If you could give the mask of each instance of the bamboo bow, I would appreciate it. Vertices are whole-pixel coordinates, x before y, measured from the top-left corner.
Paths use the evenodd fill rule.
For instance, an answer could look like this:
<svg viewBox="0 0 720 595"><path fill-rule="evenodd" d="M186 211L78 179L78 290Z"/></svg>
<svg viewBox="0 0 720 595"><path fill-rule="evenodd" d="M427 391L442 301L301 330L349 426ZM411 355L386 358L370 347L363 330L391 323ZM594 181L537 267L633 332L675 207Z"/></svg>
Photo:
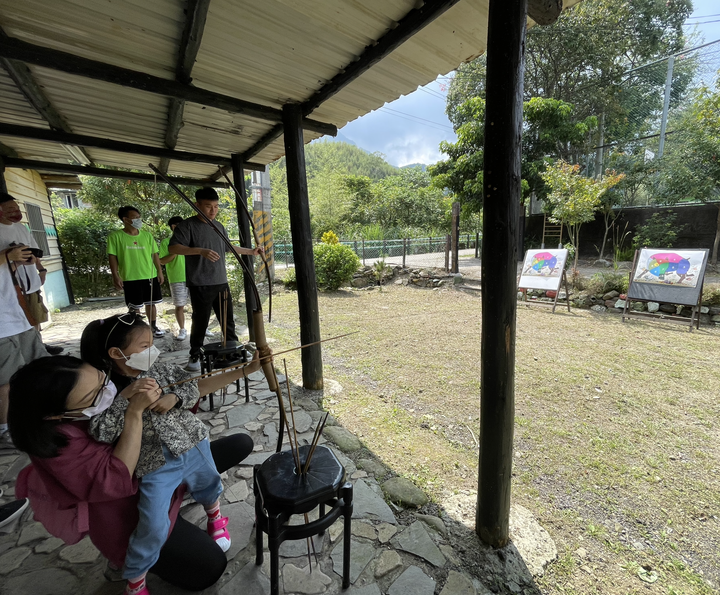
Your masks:
<svg viewBox="0 0 720 595"><path fill-rule="evenodd" d="M284 403L278 380L273 364L272 351L267 342L261 302L259 292L251 271L235 250L231 242L220 230L187 196L179 187L162 172L151 163L149 167L153 172L164 180L218 235L234 256L251 282L255 299L255 308L252 314L255 336L255 341L262 363L261 365L268 384L268 388L277 395L280 412L281 431L278 433L277 452L281 452L284 430L285 426L289 427L285 411ZM254 226L246 209L240 209L250 221L254 231ZM268 284L270 287L269 269L265 268L268 272Z"/></svg>

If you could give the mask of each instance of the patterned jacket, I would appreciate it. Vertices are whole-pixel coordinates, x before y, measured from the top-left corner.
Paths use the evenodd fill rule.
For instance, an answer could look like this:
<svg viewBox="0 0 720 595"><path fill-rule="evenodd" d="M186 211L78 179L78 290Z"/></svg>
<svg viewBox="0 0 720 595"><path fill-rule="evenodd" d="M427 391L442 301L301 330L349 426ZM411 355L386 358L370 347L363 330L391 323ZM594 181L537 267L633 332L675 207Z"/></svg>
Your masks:
<svg viewBox="0 0 720 595"><path fill-rule="evenodd" d="M200 398L196 380L184 384L168 388L165 393L173 393L181 400L177 408L173 408L163 415L147 410L143 412L142 440L139 458L135 473L138 478L162 467L166 463L162 448L163 444L173 456L178 456L188 451L208 436L207 428L190 410ZM119 439L124 427L125 412L128 406L129 401L119 394L108 409L90 420L89 432L96 440L106 443L113 443ZM142 372L137 378L154 378L161 387L193 376L177 365L158 362L153 365L148 372Z"/></svg>

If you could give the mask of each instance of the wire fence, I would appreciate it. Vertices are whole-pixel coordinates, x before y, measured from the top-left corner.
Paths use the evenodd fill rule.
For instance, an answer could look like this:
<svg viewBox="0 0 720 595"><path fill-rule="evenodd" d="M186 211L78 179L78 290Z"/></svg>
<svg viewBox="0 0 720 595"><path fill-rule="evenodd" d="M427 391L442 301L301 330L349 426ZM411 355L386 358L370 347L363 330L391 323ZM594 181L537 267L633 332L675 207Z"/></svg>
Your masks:
<svg viewBox="0 0 720 595"><path fill-rule="evenodd" d="M415 268L444 268L448 246L449 236L377 240L339 240L342 244L351 248L360 259L363 265L371 265L376 262L384 259L386 263L400 265ZM275 267L285 267L294 266L295 262L293 256L292 243L274 243ZM480 234L460 234L458 248L465 251L472 250L479 257L480 239ZM467 256L473 256L472 252ZM318 243L319 239L313 242Z"/></svg>

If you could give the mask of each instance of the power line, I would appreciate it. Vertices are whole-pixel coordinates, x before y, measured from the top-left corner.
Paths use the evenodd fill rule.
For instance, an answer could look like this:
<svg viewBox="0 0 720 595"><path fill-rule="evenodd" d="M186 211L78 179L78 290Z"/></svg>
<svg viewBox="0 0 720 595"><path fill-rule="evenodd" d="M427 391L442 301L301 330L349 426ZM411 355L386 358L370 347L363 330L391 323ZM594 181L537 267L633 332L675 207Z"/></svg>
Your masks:
<svg viewBox="0 0 720 595"><path fill-rule="evenodd" d="M432 121L416 116L402 112L384 106L380 109L383 109L412 118L420 120L435 125L452 130L452 127L438 122Z"/></svg>
<svg viewBox="0 0 720 595"><path fill-rule="evenodd" d="M424 121L414 116L400 112L388 111L389 115L416 123L422 125L433 128L440 131L445 132L452 129L449 127L444 127L440 124L434 123L426 123L430 121ZM388 110L390 109L383 106L378 110Z"/></svg>

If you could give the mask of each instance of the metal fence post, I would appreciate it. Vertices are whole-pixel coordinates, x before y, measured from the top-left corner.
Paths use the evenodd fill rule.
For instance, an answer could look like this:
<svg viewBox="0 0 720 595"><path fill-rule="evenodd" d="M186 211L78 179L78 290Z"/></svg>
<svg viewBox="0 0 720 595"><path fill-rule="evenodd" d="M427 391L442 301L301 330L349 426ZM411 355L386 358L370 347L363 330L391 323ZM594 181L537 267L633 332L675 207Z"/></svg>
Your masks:
<svg viewBox="0 0 720 595"><path fill-rule="evenodd" d="M475 237L475 257L476 259L479 258L479 232L476 232Z"/></svg>
<svg viewBox="0 0 720 595"><path fill-rule="evenodd" d="M450 272L450 256L451 240L451 236L449 233L446 237L445 250L445 268L446 272Z"/></svg>
<svg viewBox="0 0 720 595"><path fill-rule="evenodd" d="M364 237L362 240L362 258L363 266L365 266L365 246Z"/></svg>
<svg viewBox="0 0 720 595"><path fill-rule="evenodd" d="M403 237L402 254L402 267L405 268L406 264L406 247L407 239Z"/></svg>

